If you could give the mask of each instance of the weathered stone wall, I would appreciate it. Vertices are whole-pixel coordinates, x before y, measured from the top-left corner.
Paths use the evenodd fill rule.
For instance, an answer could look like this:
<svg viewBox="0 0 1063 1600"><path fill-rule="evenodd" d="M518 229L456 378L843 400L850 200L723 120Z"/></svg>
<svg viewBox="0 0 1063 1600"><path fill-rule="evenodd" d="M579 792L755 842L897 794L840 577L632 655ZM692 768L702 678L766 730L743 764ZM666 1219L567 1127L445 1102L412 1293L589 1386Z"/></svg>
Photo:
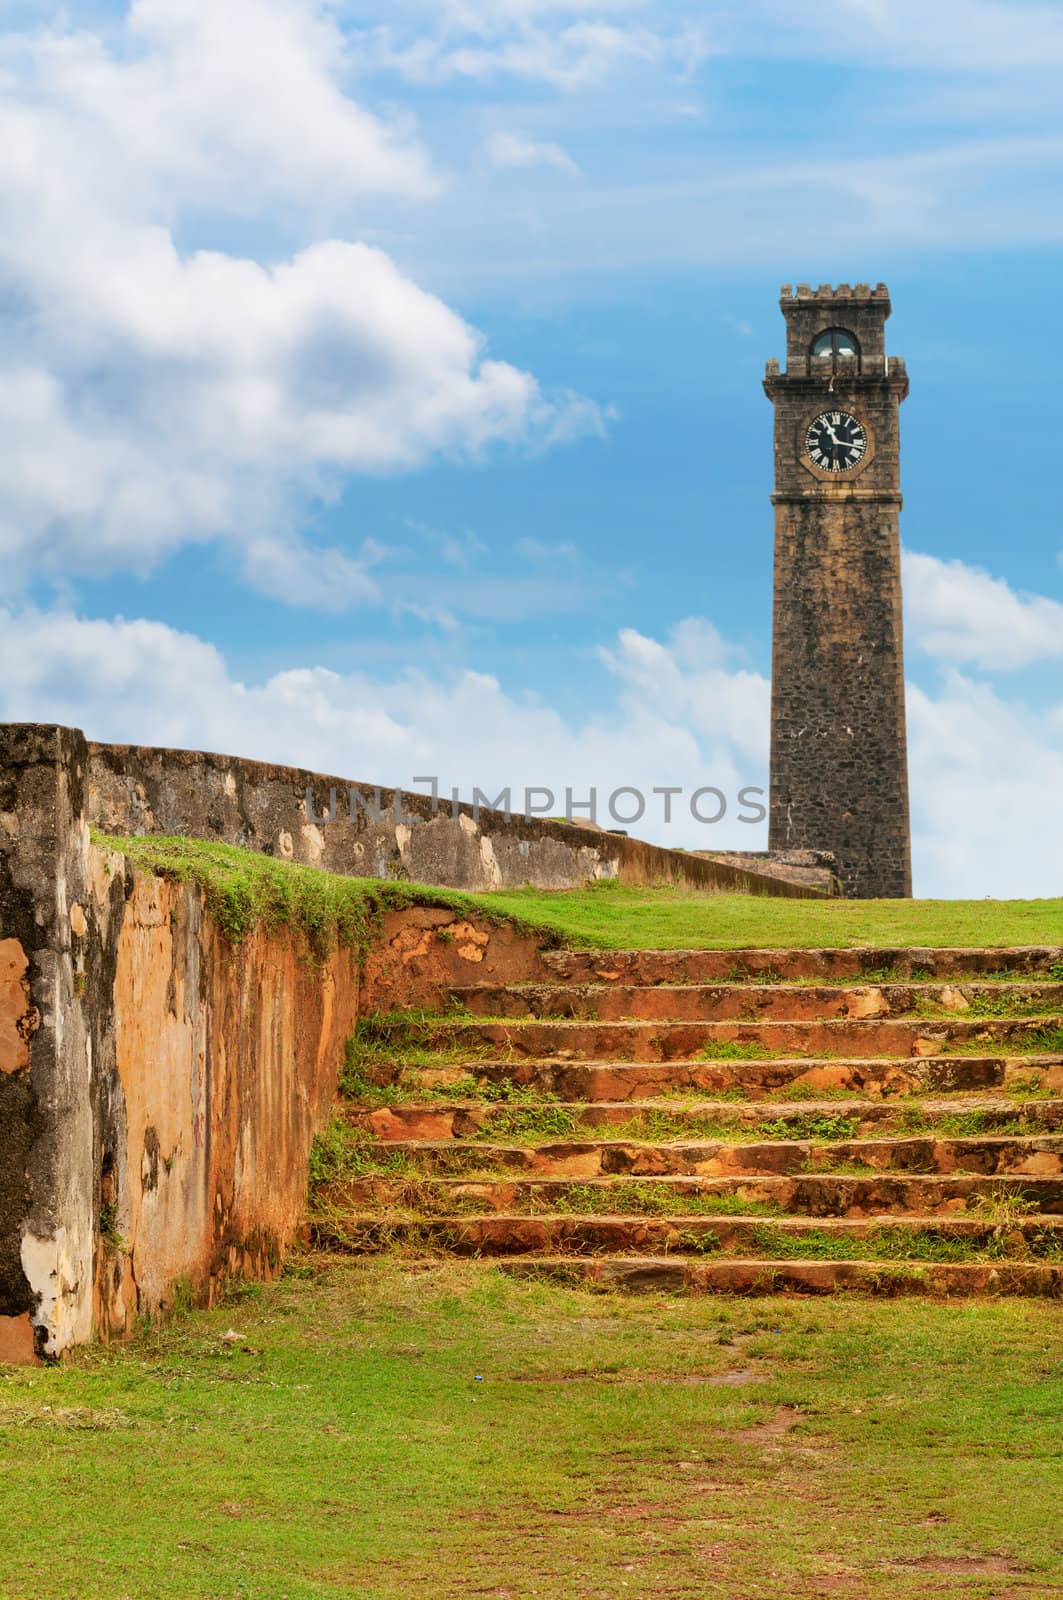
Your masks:
<svg viewBox="0 0 1063 1600"><path fill-rule="evenodd" d="M719 862L745 867L771 877L816 888L825 895L832 896L842 892L835 874L834 857L830 852L811 850L791 850L787 851L758 851L701 852Z"/></svg>
<svg viewBox="0 0 1063 1600"><path fill-rule="evenodd" d="M394 790L380 790L380 819L359 806L352 817L347 799L352 780L212 753L90 744L89 813L91 823L113 834L177 834L218 840L349 875L404 879L472 891L533 886L545 889L572 889L594 879L616 878L629 883L677 881L705 891L799 895L814 892L743 867L664 849L630 838L553 821L461 806L454 818L449 801L434 814L430 796L403 792L397 810ZM313 817L326 817L334 793L337 811L332 821L315 822L307 813L307 790L313 794ZM375 789L368 784L354 785L375 806Z"/></svg>
<svg viewBox="0 0 1063 1600"><path fill-rule="evenodd" d="M257 931L235 950L207 913L196 888L133 872L123 857L96 854L94 918L98 935L116 950L105 1073L100 1074L95 1179L99 1236L95 1276L94 1325L108 1335L128 1332L136 1316L166 1311L179 1282L209 1301L217 1284L232 1274L267 1275L280 1263L305 1200L309 1149L333 1102L343 1045L357 1018L359 987L358 965L346 951L315 967L302 940L285 930Z"/></svg>
<svg viewBox="0 0 1063 1600"><path fill-rule="evenodd" d="M538 945L509 926L428 906L387 913L369 955L337 948L325 962L315 961L302 934L285 927L261 928L235 947L210 914L197 887L136 871L124 855L92 848L65 778L83 768L84 749L26 745L24 776L78 859L66 882L30 879L19 922L15 836L50 856L40 830L17 829L6 810L0 965L0 1361L55 1356L92 1336L123 1337L141 1316L165 1314L180 1288L208 1304L220 1283L233 1276L269 1276L279 1267L304 1207L311 1142L331 1114L344 1047L361 1009L437 1004L449 986L476 976L503 982L544 977Z"/></svg>
<svg viewBox="0 0 1063 1600"><path fill-rule="evenodd" d="M92 1309L83 1289L91 1279L93 1247L92 1178L92 995L106 990L105 952L90 946L85 911L90 844L85 816L86 745L80 734L52 727L0 727L0 994L0 1359L26 1359L36 1351L51 1354L89 1335Z"/></svg>
<svg viewBox="0 0 1063 1600"><path fill-rule="evenodd" d="M139 1316L165 1311L180 1283L205 1300L228 1274L270 1273L283 1256L304 1202L311 1140L331 1111L343 1049L360 1010L435 1003L449 984L473 974L505 980L542 978L537 944L504 925L431 907L389 913L364 964L346 949L315 965L300 936L286 929L260 930L235 948L209 914L196 887L135 872L127 857L91 845L90 821L117 831L159 829L216 838L340 870L487 886L500 881L578 881L602 875L655 879L680 873L705 887L802 893L743 871L560 825L449 818L311 823L304 812L307 785L323 782L304 772L189 753L89 747L80 732L54 727L0 724L0 1360L55 1356L97 1332L121 1337Z"/></svg>
<svg viewBox="0 0 1063 1600"><path fill-rule="evenodd" d="M115 944L110 1080L97 1150L100 1228L95 1271L94 1327L107 1336L122 1336L138 1316L165 1313L179 1283L208 1303L226 1278L271 1276L282 1260L305 1205L310 1144L331 1114L345 1045L361 1010L438 1004L448 985L484 975L503 981L543 976L537 949L506 926L497 927L438 908L414 908L385 915L377 944L362 965L357 951L338 949L323 963L313 961L303 937L283 927L261 928L235 948L207 911L196 888L134 871L124 857L94 855L95 912L101 937ZM111 898L115 881L122 883L122 901ZM117 918L117 939L106 924Z"/></svg>
<svg viewBox="0 0 1063 1600"><path fill-rule="evenodd" d="M87 817L88 750L81 736L61 728L0 727L0 1360L58 1355L93 1332L126 1331L137 1313L162 1310L180 1278L204 1295L225 1270L261 1270L284 1249L304 1197L311 1135L332 1102L341 1047L357 1012L358 972L350 954L315 972L289 937L260 936L234 952L203 912L196 890L135 875L123 856L106 857L91 847Z"/></svg>

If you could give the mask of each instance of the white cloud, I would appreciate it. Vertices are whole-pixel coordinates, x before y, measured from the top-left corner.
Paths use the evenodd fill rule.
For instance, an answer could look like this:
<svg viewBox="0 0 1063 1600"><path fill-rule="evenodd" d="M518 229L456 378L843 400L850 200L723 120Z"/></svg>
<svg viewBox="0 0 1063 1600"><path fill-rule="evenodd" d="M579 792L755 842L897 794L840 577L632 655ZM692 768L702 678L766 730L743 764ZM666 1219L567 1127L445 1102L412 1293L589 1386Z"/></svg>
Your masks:
<svg viewBox="0 0 1063 1600"><path fill-rule="evenodd" d="M947 561L908 551L903 558L906 628L909 641L927 654L952 664L973 666L990 671L1020 670L1039 661L1063 658L1063 603L1043 596L1018 594L1006 581L958 560Z"/></svg>
<svg viewBox="0 0 1063 1600"><path fill-rule="evenodd" d="M689 5L678 24L658 7L641 0L608 0L594 5L581 0L463 0L441 6L421 0L408 0L396 7L397 17L360 35L360 44L373 66L398 73L409 82L424 84L457 79L484 81L506 76L541 83L569 92L597 87L622 70L650 66L684 76L692 73L708 51L699 8Z"/></svg>
<svg viewBox="0 0 1063 1600"><path fill-rule="evenodd" d="M244 556L244 574L248 582L259 591L292 604L327 611L342 612L356 605L380 600L380 590L369 569L377 557L370 541L356 560L337 548L311 549L300 543L278 537L254 537L248 542Z"/></svg>
<svg viewBox="0 0 1063 1600"><path fill-rule="evenodd" d="M840 0L832 9L796 6L789 0L719 0L710 8L693 0L597 0L393 0L387 24L367 27L358 41L370 62L420 84L454 79L487 80L504 75L540 82L568 91L598 86L622 70L649 65L688 77L710 53L752 59L783 57L933 71L934 75L1042 72L1063 61L1063 21L1058 4L999 0L875 0Z"/></svg>
<svg viewBox="0 0 1063 1600"><path fill-rule="evenodd" d="M339 204L366 193L432 194L439 185L424 149L401 123L389 126L345 96L342 81L349 64L347 45L328 0L225 0L225 5L200 5L191 0L134 0L111 41L101 33L74 29L60 17L33 34L7 35L0 44L0 63L17 95L5 106L5 146L19 158L38 153L60 158L54 179L63 185L75 173L96 195L129 196L130 185L140 203L165 211L186 200L245 211L270 198L304 209Z"/></svg>
<svg viewBox="0 0 1063 1600"><path fill-rule="evenodd" d="M620 683L623 703L633 717L688 730L693 737L711 744L721 740L734 754L735 762L753 764L759 772L765 765L768 743L770 688L768 680L755 672L727 665L733 654L712 622L693 617L677 624L667 645L627 628L618 635L618 646L599 652Z"/></svg>
<svg viewBox="0 0 1063 1600"><path fill-rule="evenodd" d="M505 32L515 26L552 19L600 17L608 13L627 14L647 10L647 0L406 0L406 9L422 18L422 24L432 19L442 22L448 30L463 29L470 32L489 33Z"/></svg>
<svg viewBox="0 0 1063 1600"><path fill-rule="evenodd" d="M488 157L493 166L504 169L547 167L578 176L580 169L570 155L558 144L546 141L535 141L516 133L500 131L490 137L487 146Z"/></svg>
<svg viewBox="0 0 1063 1600"><path fill-rule="evenodd" d="M909 754L913 809L913 851L917 892L927 897L1063 897L1063 834L1059 827L1059 797L1063 790L1063 705L1054 716L1039 716L1020 701L1003 699L992 687L951 671L936 697L910 685L908 693Z"/></svg>
<svg viewBox="0 0 1063 1600"><path fill-rule="evenodd" d="M488 547L472 530L464 530L460 535L439 535L441 558L447 565L457 569L466 570L476 564L480 558L488 553Z"/></svg>
<svg viewBox="0 0 1063 1600"><path fill-rule="evenodd" d="M663 843L698 848L764 848L767 830L733 820L738 788L767 785L768 680L733 663L735 653L710 622L687 618L663 642L626 628L602 654L616 688L614 701L600 714L572 721L537 699L507 693L494 676L466 670L442 676L411 669L392 679L315 667L293 668L256 685L235 680L219 650L197 638L148 621L94 621L33 610L0 614L0 718L52 720L79 726L94 738L214 749L336 773L360 782L409 785L414 773L433 773L463 792L547 784L562 803L566 785L581 799L595 786L601 801L621 785L639 786L648 796L647 820L630 831ZM909 685L908 701L916 890L921 896L1063 896L1063 834L1056 824L1063 785L1063 704L1048 717L952 670L935 693ZM732 800L732 816L716 827L696 825L680 800L671 829L663 825L663 800L650 794L654 786L679 785L689 792L713 783Z"/></svg>
<svg viewBox="0 0 1063 1600"><path fill-rule="evenodd" d="M452 634L460 630L460 623L452 612L443 607L419 604L401 599L394 606L394 614L398 616L409 615L428 626L437 627L444 633Z"/></svg>
<svg viewBox="0 0 1063 1600"><path fill-rule="evenodd" d="M324 0L241 0L216 8L185 0L139 0L111 38L56 28L5 40L0 55L0 307L0 414L6 466L0 500L1 582L9 591L28 577L125 567L144 572L181 543L223 536L242 552L247 574L294 603L355 603L376 593L362 563L341 551L315 552L317 576L310 576L294 531L307 499L333 493L350 473L407 470L436 455L475 457L496 444L542 448L603 427L597 406L577 395L546 397L530 374L489 356L480 335L439 299L415 285L382 251L341 239L317 239L269 263L177 244L191 217L214 206L270 221L279 205L313 232L315 214L368 193L421 196L434 185L427 157L406 130L386 125L344 96L340 81L349 51Z"/></svg>
<svg viewBox="0 0 1063 1600"><path fill-rule="evenodd" d="M565 292L593 296L603 278L638 269L775 270L781 237L793 259L817 260L828 235L833 260L879 261L901 250L945 255L1057 245L1063 240L1063 211L1053 203L1063 175L1063 137L1056 117L1025 137L993 128L943 136L941 126L900 148L862 133L845 155L824 163L814 130L785 145L786 157L714 139L701 155L684 140L666 156L623 119L631 102L647 127L661 123L636 95L611 93L604 116L615 131L613 158L596 161L593 180L536 185L533 205L523 185L499 183L491 173L479 174L482 186L451 208L437 208L432 222L440 250L479 279L497 275L508 283L551 276L565 283ZM574 137L583 137L589 111L581 104ZM557 130L560 123L552 106L547 128Z"/></svg>
<svg viewBox="0 0 1063 1600"><path fill-rule="evenodd" d="M689 792L709 782L723 789L736 809L738 787L764 780L767 684L752 674L740 674L732 684L715 664L724 649L714 629L697 621L682 623L667 646L626 630L606 655L616 686L616 703L606 713L572 722L533 697L509 695L492 675L465 670L442 677L412 669L391 680L312 667L287 670L258 685L233 679L220 652L198 638L149 621L87 621L68 614L27 611L0 615L0 718L55 720L83 728L94 738L216 749L338 773L359 781L410 785L413 774L435 772L443 785L457 784L467 798L477 784L493 794L504 786L551 785L562 809L566 785L581 799L597 786L602 804L620 786L684 785ZM687 815L671 841L701 847L754 846L756 829L729 819L717 827L699 826ZM664 838L662 800L651 800L645 832ZM748 723L759 725L759 741L748 736Z"/></svg>
<svg viewBox="0 0 1063 1600"><path fill-rule="evenodd" d="M514 548L517 553L532 562L555 566L559 564L570 565L576 564L580 559L580 553L576 545L566 541L556 542L546 542L531 538L523 538L516 541Z"/></svg>

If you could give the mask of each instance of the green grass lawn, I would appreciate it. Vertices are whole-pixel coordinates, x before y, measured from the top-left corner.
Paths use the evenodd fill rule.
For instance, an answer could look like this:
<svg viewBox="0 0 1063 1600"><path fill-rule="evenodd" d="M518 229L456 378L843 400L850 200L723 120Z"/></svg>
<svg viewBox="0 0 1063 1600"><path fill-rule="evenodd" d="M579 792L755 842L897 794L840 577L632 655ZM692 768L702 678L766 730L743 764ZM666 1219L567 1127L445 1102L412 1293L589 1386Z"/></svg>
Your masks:
<svg viewBox="0 0 1063 1600"><path fill-rule="evenodd" d="M557 931L573 944L605 948L771 948L1051 945L1063 944L1063 900L1005 901L983 900L966 901L902 900L865 901L788 899L758 896L695 894L670 888L630 887L609 882L578 891L548 892L532 889L493 893L476 897L492 907Z"/></svg>
<svg viewBox="0 0 1063 1600"><path fill-rule="evenodd" d="M572 891L517 890L478 895L397 881L353 878L291 863L219 843L163 836L120 838L95 833L97 845L126 853L140 869L198 882L221 925L237 940L258 923L289 924L300 928L320 956L337 941L362 950L372 942L384 911L417 904L447 906L462 914L486 914L497 919L515 920L577 946L652 949L771 947L1063 945L1063 898L1028 901L853 901L703 894L667 886L622 886L610 880Z"/></svg>
<svg viewBox="0 0 1063 1600"><path fill-rule="evenodd" d="M865 1299L719 1302L702 1298L623 1298L512 1280L475 1264L415 1265L392 1257L362 1262L322 1259L273 1285L249 1287L211 1313L190 1313L127 1348L81 1350L61 1369L0 1369L0 1592L7 1600L300 1599L341 1595L367 1600L455 1600L460 1597L774 1600L843 1594L858 1600L1021 1600L1063 1592L1057 1513L1063 1488L1063 1364L1057 1307L1015 1301L966 1305Z"/></svg>

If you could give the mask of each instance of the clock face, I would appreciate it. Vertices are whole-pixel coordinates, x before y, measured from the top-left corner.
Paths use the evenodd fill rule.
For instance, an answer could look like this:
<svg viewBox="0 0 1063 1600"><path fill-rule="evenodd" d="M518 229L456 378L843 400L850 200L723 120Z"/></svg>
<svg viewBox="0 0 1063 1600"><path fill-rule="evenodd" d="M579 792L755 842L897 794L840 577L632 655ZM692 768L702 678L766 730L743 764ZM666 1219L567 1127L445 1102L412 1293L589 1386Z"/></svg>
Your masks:
<svg viewBox="0 0 1063 1600"><path fill-rule="evenodd" d="M868 440L866 429L856 417L844 411L831 411L819 415L810 425L806 434L805 447L809 458L815 466L826 472L839 473L850 471L857 466L867 452Z"/></svg>

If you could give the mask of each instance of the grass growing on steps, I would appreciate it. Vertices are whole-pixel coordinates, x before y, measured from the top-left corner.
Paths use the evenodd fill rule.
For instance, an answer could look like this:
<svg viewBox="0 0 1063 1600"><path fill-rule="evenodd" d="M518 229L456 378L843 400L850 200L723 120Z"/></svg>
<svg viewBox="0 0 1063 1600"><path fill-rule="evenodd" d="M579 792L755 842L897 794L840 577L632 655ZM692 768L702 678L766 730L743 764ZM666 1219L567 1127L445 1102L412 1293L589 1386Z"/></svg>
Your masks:
<svg viewBox="0 0 1063 1600"><path fill-rule="evenodd" d="M1063 1260L1058 1234L1047 1229L1027 1234L995 1232L976 1242L931 1228L909 1229L884 1225L857 1239L819 1229L796 1233L767 1224L754 1228L747 1255L778 1260L859 1260L907 1262L968 1262L1037 1260L1052 1264Z"/></svg>
<svg viewBox="0 0 1063 1600"><path fill-rule="evenodd" d="M756 1202L736 1193L682 1192L668 1186L630 1180L622 1184L611 1186L572 1183L562 1190L540 1195L533 1189L527 1191L528 1210L592 1216L600 1215L662 1217L730 1215L775 1215L780 1209L773 1201Z"/></svg>
<svg viewBox="0 0 1063 1600"><path fill-rule="evenodd" d="M860 1125L860 1118L809 1113L786 1120L755 1121L725 1120L718 1115L673 1116L661 1109L653 1109L622 1123L597 1123L586 1120L578 1109L562 1104L507 1106L493 1113L488 1123L471 1135L474 1142L526 1144L571 1140L645 1143L711 1141L730 1143L756 1143L774 1140L819 1140L856 1138ZM1022 1125L1021 1131L1029 1133L1029 1127Z"/></svg>
<svg viewBox="0 0 1063 1600"><path fill-rule="evenodd" d="M1049 1596L1063 1583L1057 1512L1063 1486L1059 1433L1063 1380L1056 1306L1018 1301L947 1304L906 1300L732 1302L654 1295L627 1297L514 1280L472 1263L308 1259L296 1272L124 1346L80 1352L59 1369L5 1371L0 1379L0 1441L5 1469L0 1591L10 1600L105 1600L117 1595L259 1599L464 1600L471 1590L538 1600L699 1600L708 1593L760 1600L842 1593L873 1600L983 1600L996 1595Z"/></svg>
<svg viewBox="0 0 1063 1600"><path fill-rule="evenodd" d="M709 1040L696 1054L695 1059L705 1061L746 1060L756 1060L771 1059L776 1053L766 1045L755 1041L720 1040ZM792 1046L787 1052L788 1057L795 1058L807 1053Z"/></svg>
<svg viewBox="0 0 1063 1600"><path fill-rule="evenodd" d="M1063 900L1007 901L896 901L794 900L757 896L695 894L678 890L604 882L582 891L552 893L529 889L488 894L478 898L498 909L558 930L572 944L603 948L812 948L866 946L901 947L928 946L996 947L1063 943Z"/></svg>
<svg viewBox="0 0 1063 1600"><path fill-rule="evenodd" d="M533 1103L550 1097L507 1080L481 1081L469 1075L455 1081L436 1084L424 1083L424 1074L434 1070L475 1065L477 1060L504 1060L507 1053L503 1046L474 1040L447 1045L439 1043L446 1038L445 1024L454 1020L454 1014L411 1009L406 1011L376 1012L360 1019L347 1042L337 1084L342 1098L368 1108L402 1104L433 1097Z"/></svg>
<svg viewBox="0 0 1063 1600"><path fill-rule="evenodd" d="M1039 1054L1063 1055L1063 1026L1053 1025L1024 1032L1006 1048L1025 1056L1035 1056ZM939 1054L943 1056L983 1056L995 1049L999 1051L1006 1049L1002 1041L994 1042L991 1037L985 1038L975 1037L963 1040L945 1040L941 1042Z"/></svg>
<svg viewBox="0 0 1063 1600"><path fill-rule="evenodd" d="M311 1201L319 1185L369 1176L417 1177L417 1166L404 1151L395 1149L367 1136L356 1133L336 1114L324 1129L315 1138L311 1148L308 1177Z"/></svg>

